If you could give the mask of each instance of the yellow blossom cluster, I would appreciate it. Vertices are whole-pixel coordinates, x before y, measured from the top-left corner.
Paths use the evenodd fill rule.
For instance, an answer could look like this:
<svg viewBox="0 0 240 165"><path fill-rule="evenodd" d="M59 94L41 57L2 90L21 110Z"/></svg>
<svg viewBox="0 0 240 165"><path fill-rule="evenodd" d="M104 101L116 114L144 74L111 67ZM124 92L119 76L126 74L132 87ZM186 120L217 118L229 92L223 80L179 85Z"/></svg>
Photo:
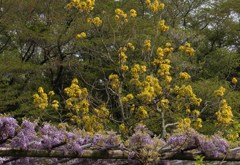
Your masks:
<svg viewBox="0 0 240 165"><path fill-rule="evenodd" d="M119 89L120 85L119 76L116 74L112 74L110 75L109 75L108 79L110 80L110 84L113 90L117 91Z"/></svg>
<svg viewBox="0 0 240 165"><path fill-rule="evenodd" d="M220 88L214 91L214 93L215 95L220 97L224 96L224 94L226 90L225 88L221 86Z"/></svg>
<svg viewBox="0 0 240 165"><path fill-rule="evenodd" d="M165 49L164 47L163 51L166 56L171 53L172 53L174 49L173 48L171 43L167 42L165 45Z"/></svg>
<svg viewBox="0 0 240 165"><path fill-rule="evenodd" d="M135 104L132 104L130 108L130 112L133 113L134 112L136 107Z"/></svg>
<svg viewBox="0 0 240 165"><path fill-rule="evenodd" d="M83 13L81 12L86 12L88 13L94 9L95 4L95 0L71 0L71 2L67 4L67 9L76 8L79 12Z"/></svg>
<svg viewBox="0 0 240 165"><path fill-rule="evenodd" d="M137 13L135 9L131 9L130 12L130 17L134 17L133 18L137 16Z"/></svg>
<svg viewBox="0 0 240 165"><path fill-rule="evenodd" d="M101 122L105 121L109 116L109 114L110 114L108 109L107 108L105 104L100 105L97 109L96 107L94 110L94 111L99 118Z"/></svg>
<svg viewBox="0 0 240 165"><path fill-rule="evenodd" d="M103 22L100 18L101 17L95 17L93 18L88 18L87 21L89 23L91 23L97 27L100 27L101 26Z"/></svg>
<svg viewBox="0 0 240 165"><path fill-rule="evenodd" d="M159 75L164 77L165 76L170 76L170 71L171 65L168 63L164 63L160 64L160 70L159 68L158 73Z"/></svg>
<svg viewBox="0 0 240 165"><path fill-rule="evenodd" d="M161 87L158 79L153 76L147 75L149 76L146 76L145 80L141 83L140 92L137 96L141 101L149 103L148 102L154 101L153 100L155 97L160 95L161 93L162 95L162 87Z"/></svg>
<svg viewBox="0 0 240 165"><path fill-rule="evenodd" d="M195 117L199 117L200 113L200 111L195 109L195 110L192 111L193 116Z"/></svg>
<svg viewBox="0 0 240 165"><path fill-rule="evenodd" d="M134 99L134 98L133 94L129 93L131 94L128 94L124 97L122 97L122 102L124 102L125 103L130 101Z"/></svg>
<svg viewBox="0 0 240 165"><path fill-rule="evenodd" d="M220 103L220 107L218 111L216 112L217 120L221 123L227 125L229 125L233 120L233 116L232 111L230 106L228 106L227 101L224 99L222 99Z"/></svg>
<svg viewBox="0 0 240 165"><path fill-rule="evenodd" d="M165 48L158 47L156 52L156 56L153 61L152 63L153 65L158 67L158 72L157 72L161 77L165 77L164 78L167 83L169 83L173 80L172 79L170 72L171 64L170 66L171 61L167 57L171 52L172 54L173 49L171 43L166 43Z"/></svg>
<svg viewBox="0 0 240 165"><path fill-rule="evenodd" d="M188 86L182 85L181 87L175 86L174 91L175 89L175 91L178 95L177 94L177 98L181 100L181 99L186 100L186 96L190 101L190 103L194 104L192 105L200 106L200 105L202 101L202 99L197 97L195 93L194 95L191 85L186 85Z"/></svg>
<svg viewBox="0 0 240 165"><path fill-rule="evenodd" d="M82 32L78 34L75 36L79 39L83 39L87 37L87 34L84 32Z"/></svg>
<svg viewBox="0 0 240 165"><path fill-rule="evenodd" d="M186 44L179 47L179 49L180 51L185 53L186 54L191 57L195 55L195 51L191 46L191 44L187 42L188 43L184 43Z"/></svg>
<svg viewBox="0 0 240 165"><path fill-rule="evenodd" d="M165 61L164 59L160 65L159 64L158 74L163 77L164 77L167 83L169 83L173 80L172 79L170 72L171 64L170 66L170 61L169 59L165 59Z"/></svg>
<svg viewBox="0 0 240 165"><path fill-rule="evenodd" d="M179 74L179 78L185 80L187 80L191 78L191 76L186 72L180 72Z"/></svg>
<svg viewBox="0 0 240 165"><path fill-rule="evenodd" d="M124 123L121 123L119 126L119 130L124 134L128 134L129 130L128 129Z"/></svg>
<svg viewBox="0 0 240 165"><path fill-rule="evenodd" d="M135 47L132 43L128 42L127 44L127 48L130 48L131 50L135 50Z"/></svg>
<svg viewBox="0 0 240 165"><path fill-rule="evenodd" d="M93 110L94 111L88 112L90 111L89 106L90 104L88 100L88 92L86 88L82 88L78 85L78 81L75 77L75 79L73 79L71 84L70 87L65 88L64 91L68 97L68 98L65 102L65 107L70 110L72 111L66 115L70 118L70 121L85 129L86 131L91 132L102 130L103 130L104 127L102 123L106 122L109 115L109 111L106 107L105 105L101 105ZM57 104L57 102L54 103Z"/></svg>
<svg viewBox="0 0 240 165"><path fill-rule="evenodd" d="M84 115L82 118L82 122L85 130L89 132L93 132L92 133L94 132L103 130L104 128L103 124L99 123L99 118L97 116L93 115L89 116L90 115Z"/></svg>
<svg viewBox="0 0 240 165"><path fill-rule="evenodd" d="M190 98L193 94L192 87L189 85L185 86L185 85L180 86L182 87L175 86L175 88L174 88L178 94L178 97L183 96L183 97L188 96L190 96Z"/></svg>
<svg viewBox="0 0 240 165"><path fill-rule="evenodd" d="M77 115L73 115L72 113L68 113L67 116L70 117L70 121L75 124L76 124L81 127L88 132L93 132L100 131L104 129L104 125L101 123L104 121L106 121L106 119L99 118L99 117L93 114L94 115L90 115L86 114L81 116Z"/></svg>
<svg viewBox="0 0 240 165"><path fill-rule="evenodd" d="M57 100L53 100L51 105L53 109L58 110L59 106L59 101Z"/></svg>
<svg viewBox="0 0 240 165"><path fill-rule="evenodd" d="M82 121L80 116L76 115L71 114L73 113L68 113L67 115L70 119L71 122L75 124L81 125Z"/></svg>
<svg viewBox="0 0 240 165"><path fill-rule="evenodd" d="M151 51L151 40L145 40L143 46L143 50L142 48L143 52L147 52Z"/></svg>
<svg viewBox="0 0 240 165"><path fill-rule="evenodd" d="M48 96L50 96L50 97L55 95L54 91L49 91Z"/></svg>
<svg viewBox="0 0 240 165"><path fill-rule="evenodd" d="M153 61L152 64L157 66L161 64L163 60L164 56L164 52L162 48L160 47L158 47L156 52L156 56Z"/></svg>
<svg viewBox="0 0 240 165"><path fill-rule="evenodd" d="M127 58L128 58L125 52L127 51L127 47L120 47L118 51L119 60L120 68L122 71L127 71L129 69L127 65L126 64Z"/></svg>
<svg viewBox="0 0 240 165"><path fill-rule="evenodd" d="M158 26L160 30L160 31L165 32L167 32L169 30L169 26L165 25L165 20L161 20L158 22Z"/></svg>
<svg viewBox="0 0 240 165"><path fill-rule="evenodd" d="M202 128L202 119L201 118L197 118L194 122L193 124L194 128L198 129Z"/></svg>
<svg viewBox="0 0 240 165"><path fill-rule="evenodd" d="M202 119L198 116L200 116L200 111L195 109L196 110L193 110L191 114L193 119L193 126L195 129L199 129L202 128ZM189 113L191 112L189 107L188 109L186 110L190 112Z"/></svg>
<svg viewBox="0 0 240 165"><path fill-rule="evenodd" d="M127 14L122 10L118 8L116 9L115 10L115 20L122 25L126 23L128 23Z"/></svg>
<svg viewBox="0 0 240 165"><path fill-rule="evenodd" d="M136 117L137 118L141 120L146 119L149 117L148 112L145 106L139 106L135 115Z"/></svg>
<svg viewBox="0 0 240 165"><path fill-rule="evenodd" d="M162 108L164 110L168 110L169 108L169 103L170 103L168 99L166 99L164 98L159 101L161 102L158 102L158 106Z"/></svg>
<svg viewBox="0 0 240 165"><path fill-rule="evenodd" d="M180 120L177 126L179 129L183 129L187 128L191 126L191 119L187 117L188 118L180 119Z"/></svg>
<svg viewBox="0 0 240 165"><path fill-rule="evenodd" d="M78 81L75 77L75 79L73 79L71 84L70 87L65 88L64 91L69 98L67 99L65 103L65 107L68 109L70 109L76 112L81 112L81 114L87 114L89 111L89 105L90 105L87 99L88 95L88 92L86 88L80 88L79 84L78 86Z"/></svg>
<svg viewBox="0 0 240 165"><path fill-rule="evenodd" d="M145 0L145 4L146 4L148 9L152 12L154 13L159 12L159 11L164 9L165 6L164 3L159 2L159 0L152 0L154 1L150 0Z"/></svg>
<svg viewBox="0 0 240 165"><path fill-rule="evenodd" d="M238 81L236 77L233 77L231 81L232 83L232 84L236 85Z"/></svg>
<svg viewBox="0 0 240 165"><path fill-rule="evenodd" d="M227 139L230 141L235 142L239 137L239 136L238 132L234 132L236 131L229 133L228 132Z"/></svg>
<svg viewBox="0 0 240 165"><path fill-rule="evenodd" d="M37 108L42 109L42 110L46 108L48 105L48 97L46 93L45 93L43 88L41 87L38 88L38 93L34 94L33 96L34 100L33 102Z"/></svg>
<svg viewBox="0 0 240 165"><path fill-rule="evenodd" d="M144 65L135 64L131 69L132 80L131 78L130 83L134 85L139 86L141 85L141 82L139 81L140 75L141 74L145 72L146 72L146 66Z"/></svg>

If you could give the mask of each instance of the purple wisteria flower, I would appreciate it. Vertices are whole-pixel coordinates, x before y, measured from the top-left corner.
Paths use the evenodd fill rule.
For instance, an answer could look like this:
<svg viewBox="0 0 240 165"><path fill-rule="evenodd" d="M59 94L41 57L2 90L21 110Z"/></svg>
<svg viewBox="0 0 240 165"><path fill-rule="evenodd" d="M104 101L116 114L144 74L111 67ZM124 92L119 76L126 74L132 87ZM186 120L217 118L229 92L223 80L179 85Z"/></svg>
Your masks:
<svg viewBox="0 0 240 165"><path fill-rule="evenodd" d="M16 132L16 130L18 126L16 119L15 119L11 117L0 117L0 145L2 140L3 141L9 138L11 138L15 136Z"/></svg>
<svg viewBox="0 0 240 165"><path fill-rule="evenodd" d="M66 140L66 132L58 129L55 127L47 123L45 123L43 127L39 129L39 133L40 133L42 137L41 141L42 143L42 147L47 149L51 149L56 146L60 145L60 144L65 142Z"/></svg>
<svg viewBox="0 0 240 165"><path fill-rule="evenodd" d="M17 136L12 139L11 146L15 148L27 149L32 148L36 148L40 149L41 147L41 145L39 137L37 135L35 128L37 124L36 122L32 122L25 120L24 120L21 125L21 128L17 135Z"/></svg>

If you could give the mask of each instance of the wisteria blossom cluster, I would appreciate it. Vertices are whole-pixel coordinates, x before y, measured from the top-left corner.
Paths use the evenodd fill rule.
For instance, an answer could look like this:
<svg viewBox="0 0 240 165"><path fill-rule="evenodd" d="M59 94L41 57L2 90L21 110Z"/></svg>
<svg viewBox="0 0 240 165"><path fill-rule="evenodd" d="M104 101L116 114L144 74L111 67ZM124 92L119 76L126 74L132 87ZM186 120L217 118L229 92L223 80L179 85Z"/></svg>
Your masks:
<svg viewBox="0 0 240 165"><path fill-rule="evenodd" d="M86 164L116 164L120 162L130 163L151 164L157 163L166 156L169 151L175 154L194 149L208 157L216 157L227 154L229 150L229 146L226 140L219 135L215 135L207 137L197 132L192 128L188 128L183 131L180 129L171 136L166 141L158 136L154 135L142 124L136 126L132 135L124 139L120 135L113 131L104 131L93 133L89 133L81 129L63 127L59 128L49 123L44 123L40 124L36 121L32 122L28 120L23 120L20 126L17 121L12 117L0 116L0 152L5 149L14 149L28 151L52 151L50 152L59 151L64 155L69 154L76 155L77 159L65 158L57 158L53 157L48 159L38 158L29 158L27 157L21 158L16 155L16 157L2 157L0 160L0 164L44 164L71 162L79 163L83 162ZM104 151L119 151L126 154L125 160L115 160L114 158L106 160L79 158L85 150Z"/></svg>
<svg viewBox="0 0 240 165"><path fill-rule="evenodd" d="M208 137L201 134L200 134L191 128L189 128L184 131L185 132L179 132L174 135L173 135L168 139L167 144L171 145L176 151L179 150L189 150L194 148L199 150L200 152L209 157L217 157L222 154L226 154L227 153L229 149L229 145L226 140L221 137L220 135L216 135L210 136Z"/></svg>

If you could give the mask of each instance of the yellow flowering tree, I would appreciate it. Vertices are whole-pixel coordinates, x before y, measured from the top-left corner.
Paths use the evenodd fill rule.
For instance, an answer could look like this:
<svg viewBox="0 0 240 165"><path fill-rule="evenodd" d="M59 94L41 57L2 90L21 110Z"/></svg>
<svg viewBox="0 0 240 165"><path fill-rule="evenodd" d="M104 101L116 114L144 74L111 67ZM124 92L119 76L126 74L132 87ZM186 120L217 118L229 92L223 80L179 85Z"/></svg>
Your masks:
<svg viewBox="0 0 240 165"><path fill-rule="evenodd" d="M182 129L188 127L192 127L196 129L201 129L205 123L203 117L207 108L206 104L208 100L205 100L196 93L192 85L194 80L194 76L191 68L197 57L197 52L191 44L186 41L181 44L175 44L173 39L168 37L171 32L171 28L168 24L168 20L162 19L165 4L157 0L146 0L135 8L125 8L120 5L116 5L116 8L109 10L98 10L95 14L94 12L97 1L72 0L67 5L68 13L73 10L78 12L84 25L75 36L80 48L81 52L79 56L84 56L84 54L90 54L91 58L86 59L82 58L79 63L84 66L82 71L93 72L102 72L97 80L90 84L84 76L89 76L84 73L75 71L76 77L80 77L87 88L80 87L77 79L73 79L70 87L64 88L64 98L60 107L58 100L53 100L51 103L53 109L64 109L67 113L68 121L91 132L94 131L104 129L104 126L120 130L123 134L131 134L133 129L136 124L141 123L147 124L155 131L166 137L168 131L175 128ZM234 121L232 110L227 101L223 98L225 91L225 87L221 87L213 92L217 100L217 105L211 105L215 112L215 120L224 125L229 125ZM47 107L48 100L43 92L38 92L34 97L34 102L38 108L43 109ZM179 57L187 61L179 67L176 62ZM231 81L233 85L237 85L237 78L233 78ZM146 29L137 27L141 22ZM89 71L90 67L95 68ZM71 66L71 62L67 65ZM100 67L93 67L96 65Z"/></svg>
<svg viewBox="0 0 240 165"><path fill-rule="evenodd" d="M54 109L52 110L60 111L60 113L63 113L63 108L65 111L67 110L66 118L69 122L78 127L84 129L89 132L91 132L100 131L104 129L104 124L106 124L108 120L109 116L109 111L104 104L94 108L90 106L88 95L88 90L85 88L81 88L78 83L78 79L74 78L70 86L65 88L64 91L66 95L66 99L63 104L63 107L60 107L59 102L58 100L48 100L48 98L50 98L54 95L54 91L50 91L47 96L42 87L39 87L38 91L39 92L33 95L34 101L33 101L37 109L44 110L48 107ZM64 119L60 119L60 121L62 120Z"/></svg>

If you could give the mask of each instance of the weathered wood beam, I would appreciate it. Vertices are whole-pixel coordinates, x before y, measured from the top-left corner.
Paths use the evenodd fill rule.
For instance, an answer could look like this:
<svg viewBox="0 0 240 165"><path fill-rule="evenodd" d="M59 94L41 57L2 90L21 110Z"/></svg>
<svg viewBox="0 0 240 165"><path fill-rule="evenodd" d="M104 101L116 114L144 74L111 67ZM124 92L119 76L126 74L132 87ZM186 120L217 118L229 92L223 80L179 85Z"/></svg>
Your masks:
<svg viewBox="0 0 240 165"><path fill-rule="evenodd" d="M169 153L171 154L165 153L167 154L163 155L162 159L165 160L194 160L195 156L200 155L204 156L204 160L207 161L224 161L222 160L227 161L240 161L240 152L238 153L228 152L230 153L224 154L220 154L216 157L211 157L207 156L202 153L198 152L199 153L189 152L178 152L180 153L173 154Z"/></svg>
<svg viewBox="0 0 240 165"><path fill-rule="evenodd" d="M0 148L0 157L38 157L59 158L73 158L71 159L78 158L101 159L128 159L128 153L124 151L120 150L93 150L87 149L83 150L82 154L80 154L72 152L67 152L52 150L26 150L16 149L4 148ZM200 154L204 156L205 156L204 160L209 161L240 161L240 152L236 153L232 152L230 152L226 154L220 154L216 157L210 157L206 156L201 153L188 152L176 153L174 154L170 152L168 153L162 154L161 160L194 160L195 156Z"/></svg>
<svg viewBox="0 0 240 165"><path fill-rule="evenodd" d="M52 150L33 150L35 149L28 150L14 149L4 148L0 148L0 157L40 157L59 158L82 158L101 159L126 159L128 158L128 154L127 153L120 150L83 150L82 154L80 154L72 152L67 152Z"/></svg>

